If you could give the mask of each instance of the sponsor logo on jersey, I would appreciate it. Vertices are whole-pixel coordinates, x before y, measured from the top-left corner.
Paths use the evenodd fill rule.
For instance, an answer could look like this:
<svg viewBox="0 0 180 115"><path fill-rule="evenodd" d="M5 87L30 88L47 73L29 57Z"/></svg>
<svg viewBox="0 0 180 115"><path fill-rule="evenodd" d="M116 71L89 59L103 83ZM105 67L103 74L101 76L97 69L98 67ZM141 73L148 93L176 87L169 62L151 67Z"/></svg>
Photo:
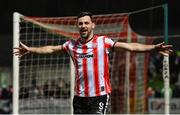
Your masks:
<svg viewBox="0 0 180 115"><path fill-rule="evenodd" d="M93 58L95 56L93 54L87 55L83 54L78 56L80 57L78 58Z"/></svg>

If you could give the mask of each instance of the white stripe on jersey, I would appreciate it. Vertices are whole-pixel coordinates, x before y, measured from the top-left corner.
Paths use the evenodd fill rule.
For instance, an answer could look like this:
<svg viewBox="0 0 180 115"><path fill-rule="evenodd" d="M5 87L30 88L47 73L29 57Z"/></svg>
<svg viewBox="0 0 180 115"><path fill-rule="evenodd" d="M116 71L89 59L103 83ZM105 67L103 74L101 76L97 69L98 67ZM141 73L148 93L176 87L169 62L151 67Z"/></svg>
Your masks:
<svg viewBox="0 0 180 115"><path fill-rule="evenodd" d="M93 72L94 74L93 64L93 58L90 58L87 62L88 66L87 67L88 70L92 70L92 72L88 72L88 76L92 76L93 77L88 77L89 82L90 81L95 81L94 76ZM91 91L91 95L95 95L95 88L94 90L95 83L93 82L90 84L89 85L89 90ZM88 49L87 52L92 52L90 50L92 49ZM92 47L93 46L89 46L92 44L88 45L88 47Z"/></svg>
<svg viewBox="0 0 180 115"><path fill-rule="evenodd" d="M103 90L100 88L103 88L104 86L104 91L99 92L102 94L100 95L104 95L105 93L105 89L104 85L105 86L104 80L105 82L104 77L104 68L102 68L106 65L104 65L104 51L102 52L103 51L100 52L101 49L104 49L105 45L104 47L104 43L103 40L100 39L103 39L104 36L101 36L98 40L98 47L99 45L98 50L98 57L99 57L103 56L103 58L101 58L98 62L99 74L98 72L99 76L100 86L99 85L100 90Z"/></svg>
<svg viewBox="0 0 180 115"><path fill-rule="evenodd" d="M72 40L65 43L63 45L64 50L73 58L74 63L76 71L75 90L75 95L86 97L98 96L110 93L111 91L111 89L109 81L109 77L108 58L108 49L112 47L113 47L114 43L112 40L104 36L94 36L94 38L90 41L84 44L81 44L79 40L75 41Z"/></svg>

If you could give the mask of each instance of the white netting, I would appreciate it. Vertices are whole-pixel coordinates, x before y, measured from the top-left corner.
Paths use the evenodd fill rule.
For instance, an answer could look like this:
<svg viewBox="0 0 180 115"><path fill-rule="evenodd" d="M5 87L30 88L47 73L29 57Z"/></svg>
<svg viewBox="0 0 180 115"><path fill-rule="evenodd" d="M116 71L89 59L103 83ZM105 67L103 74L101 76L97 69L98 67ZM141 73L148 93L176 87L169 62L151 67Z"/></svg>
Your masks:
<svg viewBox="0 0 180 115"><path fill-rule="evenodd" d="M19 111L21 113L42 113L40 114L47 113L69 113L70 109L70 63L69 65L70 60L68 56L65 54L66 55L61 54L49 55L37 55L31 54L26 56L25 56L20 59L19 70L19 108L20 106ZM22 18L21 20L20 27L20 41L21 41L29 46L34 46L36 47L46 45L54 45L61 44L66 41L65 40L63 36L59 36L46 32L46 29L40 27L30 22L26 21Z"/></svg>

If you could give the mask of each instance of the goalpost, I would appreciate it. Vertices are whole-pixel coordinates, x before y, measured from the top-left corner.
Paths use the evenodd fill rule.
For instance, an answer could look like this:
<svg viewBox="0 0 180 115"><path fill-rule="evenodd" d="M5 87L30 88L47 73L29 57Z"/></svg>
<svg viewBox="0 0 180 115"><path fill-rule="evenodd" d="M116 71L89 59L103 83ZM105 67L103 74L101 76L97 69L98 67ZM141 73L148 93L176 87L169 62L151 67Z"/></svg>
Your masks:
<svg viewBox="0 0 180 115"><path fill-rule="evenodd" d="M18 113L24 114L28 113L33 114L68 114L72 113L72 102L74 87L74 72L73 65L71 61L69 56L66 54L42 55L29 54L18 59L15 55L13 58L13 78L14 82L13 85L14 89L13 102L13 113L17 114ZM128 53L121 50L116 52L112 52L110 56L110 68L112 88L113 92L112 91L110 103L111 113L146 113L146 103L147 95L146 97L147 79L147 73L149 61L149 53L142 54ZM13 27L14 40L13 47L19 47L19 43L20 41L24 43L29 46L36 47L46 45L52 45L63 44L67 40L72 39L76 39L80 36L77 32L75 24L76 22L76 17L30 17L22 15L18 13L14 13L14 29ZM134 42L138 42L146 44L152 44L152 37L139 35L132 31L129 25L129 13L120 13L122 14L117 14L95 15L94 18L96 25L95 33L101 35L106 35L116 41Z"/></svg>
<svg viewBox="0 0 180 115"><path fill-rule="evenodd" d="M163 64L163 72L164 88L165 90L164 93L165 106L164 110L165 108L164 113L166 114L170 114L170 79L169 64L169 55L165 56L164 55ZM164 40L167 45L168 43L168 5L167 3L163 5L164 11Z"/></svg>
<svg viewBox="0 0 180 115"><path fill-rule="evenodd" d="M14 89L13 94L13 112L14 114L18 114L19 102L19 98L18 100L19 96L19 83L18 85L19 79L19 62L18 58L14 55L13 56L13 91ZM14 13L13 18L13 36L14 34L13 39L13 47L17 47L19 43L19 29L20 31L19 26L20 18L20 14L16 13Z"/></svg>

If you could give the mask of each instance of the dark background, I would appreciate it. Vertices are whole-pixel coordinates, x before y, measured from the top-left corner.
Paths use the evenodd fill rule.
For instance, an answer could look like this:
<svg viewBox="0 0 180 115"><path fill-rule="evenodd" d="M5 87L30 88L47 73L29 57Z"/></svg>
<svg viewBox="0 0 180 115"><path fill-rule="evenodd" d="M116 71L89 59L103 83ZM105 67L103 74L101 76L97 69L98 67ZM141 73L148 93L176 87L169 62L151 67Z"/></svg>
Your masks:
<svg viewBox="0 0 180 115"><path fill-rule="evenodd" d="M13 43L12 24L13 12L18 12L24 15L29 16L38 16L51 17L51 16L55 17L60 16L58 17L65 16L73 16L78 14L79 12L84 11L90 11L94 14L102 14L119 13L130 12L147 8L160 5L164 3L164 1L162 0L0 0L0 26L1 24L0 31L0 67L11 67L12 65L12 41ZM136 32L147 35L164 35L162 34L163 28L163 11L152 11L141 14L136 14L132 15L130 20L131 22L132 27ZM168 1L169 9L169 18L168 16L169 24L169 35L180 34L180 19L178 15L180 10L179 9L180 5L178 0L170 0Z"/></svg>

